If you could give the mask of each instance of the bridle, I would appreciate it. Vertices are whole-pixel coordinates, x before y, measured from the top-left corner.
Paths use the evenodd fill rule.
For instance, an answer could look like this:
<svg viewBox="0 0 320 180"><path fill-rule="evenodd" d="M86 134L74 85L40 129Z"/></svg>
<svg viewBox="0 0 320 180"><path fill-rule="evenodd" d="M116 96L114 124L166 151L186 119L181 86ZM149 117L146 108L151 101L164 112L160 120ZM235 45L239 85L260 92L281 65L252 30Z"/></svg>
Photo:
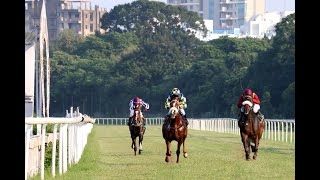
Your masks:
<svg viewBox="0 0 320 180"><path fill-rule="evenodd" d="M252 110L253 106L252 97L253 96L247 95L245 96L244 97L244 102L243 100L242 104L244 107L244 112L242 112L246 115L250 113L249 112ZM248 107L249 105L249 109Z"/></svg>

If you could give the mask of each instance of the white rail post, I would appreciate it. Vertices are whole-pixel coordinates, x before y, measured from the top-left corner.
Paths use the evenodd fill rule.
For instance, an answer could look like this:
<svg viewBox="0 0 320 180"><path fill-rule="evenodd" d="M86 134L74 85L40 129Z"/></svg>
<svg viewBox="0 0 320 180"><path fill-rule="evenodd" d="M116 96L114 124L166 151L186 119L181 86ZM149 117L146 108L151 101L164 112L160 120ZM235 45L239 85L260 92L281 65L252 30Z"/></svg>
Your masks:
<svg viewBox="0 0 320 180"><path fill-rule="evenodd" d="M30 141L31 131L33 125L26 125L27 127L26 132L25 147L25 180L27 180L28 174L28 166L29 160L28 162L29 158L29 151L30 143L29 145Z"/></svg>
<svg viewBox="0 0 320 180"><path fill-rule="evenodd" d="M61 177L62 173L62 163L63 165L62 160L62 153L63 153L62 149L63 145L62 147L63 141L63 124L60 124L59 135L59 174Z"/></svg>
<svg viewBox="0 0 320 180"><path fill-rule="evenodd" d="M67 132L68 134L67 130L68 124L64 124L63 127L63 158L62 156L63 160L63 172L64 174L67 170L67 147L68 149L67 144Z"/></svg>
<svg viewBox="0 0 320 180"><path fill-rule="evenodd" d="M280 142L280 122L277 122L278 128L278 139Z"/></svg>
<svg viewBox="0 0 320 180"><path fill-rule="evenodd" d="M57 133L57 128L58 124L55 124L53 130L53 142L52 147L53 145L52 150L52 177L55 177L56 159L56 149Z"/></svg>
<svg viewBox="0 0 320 180"><path fill-rule="evenodd" d="M43 124L42 127L41 142L41 179L43 180L44 178L44 165L45 149L45 144L46 128L47 124Z"/></svg>
<svg viewBox="0 0 320 180"><path fill-rule="evenodd" d="M292 143L292 123L290 123L290 143Z"/></svg>

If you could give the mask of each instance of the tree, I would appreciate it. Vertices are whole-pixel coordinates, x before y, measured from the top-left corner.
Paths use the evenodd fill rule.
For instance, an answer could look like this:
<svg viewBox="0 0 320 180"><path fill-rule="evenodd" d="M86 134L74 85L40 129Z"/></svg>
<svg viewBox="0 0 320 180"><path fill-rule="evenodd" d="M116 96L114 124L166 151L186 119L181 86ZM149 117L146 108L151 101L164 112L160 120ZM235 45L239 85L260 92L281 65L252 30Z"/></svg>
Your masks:
<svg viewBox="0 0 320 180"><path fill-rule="evenodd" d="M69 54L73 54L76 50L76 48L78 44L83 42L84 40L84 38L75 31L71 29L65 29L59 33L57 39L53 41L53 49L54 51L59 50L61 50Z"/></svg>
<svg viewBox="0 0 320 180"><path fill-rule="evenodd" d="M101 19L101 28L109 32L134 32L139 36L143 36L150 37L155 33L159 33L163 35L168 34L174 34L180 31L182 31L188 34L195 34L195 32L202 32L205 36L207 32L207 28L205 27L203 19L199 17L197 13L189 11L183 8L164 4L166 3L144 0L139 0L129 3L122 5L115 6L111 11L104 14Z"/></svg>

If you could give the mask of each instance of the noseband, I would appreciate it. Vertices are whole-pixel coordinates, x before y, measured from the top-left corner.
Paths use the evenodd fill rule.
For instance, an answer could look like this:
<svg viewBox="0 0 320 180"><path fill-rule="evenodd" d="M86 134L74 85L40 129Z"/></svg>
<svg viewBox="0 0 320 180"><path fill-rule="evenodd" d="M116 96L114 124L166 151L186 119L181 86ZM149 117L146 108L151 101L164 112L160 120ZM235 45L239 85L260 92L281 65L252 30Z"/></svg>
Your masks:
<svg viewBox="0 0 320 180"><path fill-rule="evenodd" d="M244 100L242 104L244 107L244 112L242 112L246 115L250 114L249 113L252 109L253 103L251 101L247 100L245 100L245 102Z"/></svg>

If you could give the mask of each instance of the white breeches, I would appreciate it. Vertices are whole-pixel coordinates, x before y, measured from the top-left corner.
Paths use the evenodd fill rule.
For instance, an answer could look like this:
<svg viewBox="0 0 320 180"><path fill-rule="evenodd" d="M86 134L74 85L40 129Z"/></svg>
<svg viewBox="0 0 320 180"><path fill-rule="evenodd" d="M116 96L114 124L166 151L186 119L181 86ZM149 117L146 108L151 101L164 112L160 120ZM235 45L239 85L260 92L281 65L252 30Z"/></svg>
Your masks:
<svg viewBox="0 0 320 180"><path fill-rule="evenodd" d="M253 109L254 113L257 113L259 110L260 109L260 105L258 104L254 104ZM242 106L240 110L242 112L244 112L244 107Z"/></svg>
<svg viewBox="0 0 320 180"><path fill-rule="evenodd" d="M185 115L185 110L183 109L179 109L179 111L184 117ZM170 111L168 111L167 115L170 115Z"/></svg>

